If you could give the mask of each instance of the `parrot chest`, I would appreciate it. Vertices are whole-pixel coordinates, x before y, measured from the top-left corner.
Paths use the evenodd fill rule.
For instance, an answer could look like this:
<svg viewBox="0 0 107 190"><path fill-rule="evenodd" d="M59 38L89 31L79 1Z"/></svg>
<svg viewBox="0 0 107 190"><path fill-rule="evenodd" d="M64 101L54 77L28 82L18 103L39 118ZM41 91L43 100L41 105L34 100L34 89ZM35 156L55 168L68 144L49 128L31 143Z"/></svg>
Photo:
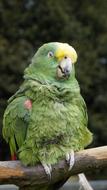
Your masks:
<svg viewBox="0 0 107 190"><path fill-rule="evenodd" d="M31 139L39 147L41 147L49 144L53 145L54 144L60 144L66 146L71 146L71 143L73 147L78 146L79 146L78 142L82 141L84 138L84 134L88 133L87 132L85 128L83 127L87 125L86 122L84 125L85 117L83 112L83 108L81 104L81 99L79 94L71 94L71 92L58 93L54 92L51 93L51 91L44 87L40 87L38 92L36 88L36 93L33 93L32 99L33 98L32 108L29 125L27 133L27 137ZM30 94L31 96L31 93L27 94L29 95Z"/></svg>
<svg viewBox="0 0 107 190"><path fill-rule="evenodd" d="M75 112L75 106L68 102L67 103L65 102L49 100L50 99L46 98L39 101L35 100L33 103L30 125L29 129L29 133L36 138L36 141L41 141L45 144L51 143L52 144L57 143L63 139L76 133L77 133L77 130L78 124L75 128L75 126L77 123L78 112L79 111Z"/></svg>

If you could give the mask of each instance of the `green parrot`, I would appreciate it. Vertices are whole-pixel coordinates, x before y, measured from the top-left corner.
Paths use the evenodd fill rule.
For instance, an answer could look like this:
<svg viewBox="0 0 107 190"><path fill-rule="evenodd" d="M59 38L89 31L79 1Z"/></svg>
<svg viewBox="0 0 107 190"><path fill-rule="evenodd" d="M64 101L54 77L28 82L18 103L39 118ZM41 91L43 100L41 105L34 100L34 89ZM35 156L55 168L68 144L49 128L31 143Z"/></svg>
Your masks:
<svg viewBox="0 0 107 190"><path fill-rule="evenodd" d="M10 147L11 155L17 152L18 157L24 165L31 165L33 166L40 162L48 175L51 171L51 165L57 163L60 159L65 158L69 163L71 169L74 162L74 156L73 152L83 149L92 141L92 133L88 130L87 125L88 118L87 117L87 111L85 102L80 93L80 88L78 83L75 77L75 63L77 60L77 54L74 48L66 43L52 42L47 43L40 47L34 56L30 65L25 69L24 76L24 81L17 92L9 99L9 103L6 109L4 114L3 125L3 136L5 140L9 143Z"/></svg>

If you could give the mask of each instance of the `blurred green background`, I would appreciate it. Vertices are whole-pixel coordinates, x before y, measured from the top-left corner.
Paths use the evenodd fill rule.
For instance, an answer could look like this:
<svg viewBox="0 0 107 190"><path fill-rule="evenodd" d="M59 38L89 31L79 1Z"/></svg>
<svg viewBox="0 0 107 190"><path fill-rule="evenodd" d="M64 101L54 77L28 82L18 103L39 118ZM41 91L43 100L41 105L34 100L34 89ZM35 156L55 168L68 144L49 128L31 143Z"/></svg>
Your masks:
<svg viewBox="0 0 107 190"><path fill-rule="evenodd" d="M72 45L77 50L78 56L78 62L76 65L76 77L77 77L81 87L81 92L87 104L88 109L89 121L89 127L94 134L94 138L93 142L91 146L98 146L107 144L107 1L105 0L61 0L45 0L0 0L0 151L2 151L0 154L0 159L8 159L8 148L4 142L1 136L2 122L3 112L6 107L7 103L7 99L16 91L23 80L23 72L25 68L30 62L31 59L38 47L47 42L54 41L66 42Z"/></svg>

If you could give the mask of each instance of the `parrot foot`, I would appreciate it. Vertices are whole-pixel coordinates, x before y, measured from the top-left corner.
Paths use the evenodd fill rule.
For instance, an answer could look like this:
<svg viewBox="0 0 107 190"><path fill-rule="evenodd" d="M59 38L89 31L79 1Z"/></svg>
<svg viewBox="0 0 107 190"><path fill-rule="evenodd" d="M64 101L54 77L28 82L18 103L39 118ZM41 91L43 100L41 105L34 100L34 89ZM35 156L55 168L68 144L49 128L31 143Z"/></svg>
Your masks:
<svg viewBox="0 0 107 190"><path fill-rule="evenodd" d="M48 164L42 163L43 169L44 167L45 172L50 179L51 177L52 168L50 164Z"/></svg>
<svg viewBox="0 0 107 190"><path fill-rule="evenodd" d="M69 165L69 172L71 170L74 164L75 160L74 155L74 151L72 149L71 152L66 154L66 160Z"/></svg>

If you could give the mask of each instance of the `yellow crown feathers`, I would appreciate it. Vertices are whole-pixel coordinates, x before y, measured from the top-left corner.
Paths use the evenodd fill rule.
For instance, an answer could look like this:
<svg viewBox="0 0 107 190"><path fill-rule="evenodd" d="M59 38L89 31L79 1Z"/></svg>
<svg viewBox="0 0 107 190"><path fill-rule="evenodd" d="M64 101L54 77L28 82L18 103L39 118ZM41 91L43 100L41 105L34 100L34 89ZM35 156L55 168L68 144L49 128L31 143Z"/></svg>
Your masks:
<svg viewBox="0 0 107 190"><path fill-rule="evenodd" d="M57 45L58 47L56 51L55 56L60 60L65 56L67 56L71 58L73 64L74 63L77 61L77 54L74 48L68 44L66 43L58 43L57 41Z"/></svg>

